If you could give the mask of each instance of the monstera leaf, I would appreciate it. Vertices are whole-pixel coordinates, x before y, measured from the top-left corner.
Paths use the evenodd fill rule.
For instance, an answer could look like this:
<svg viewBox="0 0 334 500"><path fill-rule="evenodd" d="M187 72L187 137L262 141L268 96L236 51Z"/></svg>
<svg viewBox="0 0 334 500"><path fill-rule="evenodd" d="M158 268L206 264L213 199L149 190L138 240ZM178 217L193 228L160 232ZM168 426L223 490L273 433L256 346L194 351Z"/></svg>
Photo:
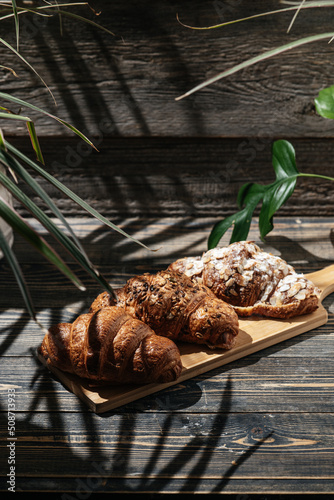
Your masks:
<svg viewBox="0 0 334 500"><path fill-rule="evenodd" d="M318 113L322 117L330 119L334 119L334 86L331 86L320 91L318 96L315 100L315 106Z"/></svg>
<svg viewBox="0 0 334 500"><path fill-rule="evenodd" d="M261 239L264 240L266 236L273 228L273 219L275 214L279 209L288 199L293 194L298 177L316 177L333 181L334 179L323 175L300 173L297 168L296 164L295 151L292 145L286 140L280 140L273 143L272 154L272 162L276 177L274 182L267 185L263 185L256 183L247 183L243 185L239 191L237 201L240 210L234 214L215 224L208 238L208 249L216 247L222 237L230 227L234 226L230 240L230 243L247 239L252 217L256 207L262 202L259 218L259 226Z"/></svg>

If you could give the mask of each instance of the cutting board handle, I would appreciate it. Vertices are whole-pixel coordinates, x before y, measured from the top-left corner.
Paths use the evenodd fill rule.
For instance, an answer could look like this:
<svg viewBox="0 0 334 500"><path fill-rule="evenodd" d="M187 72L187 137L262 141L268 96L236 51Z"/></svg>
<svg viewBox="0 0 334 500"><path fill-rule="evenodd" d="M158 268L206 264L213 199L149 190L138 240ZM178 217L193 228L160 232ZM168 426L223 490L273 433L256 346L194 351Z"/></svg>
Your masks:
<svg viewBox="0 0 334 500"><path fill-rule="evenodd" d="M309 279L322 291L320 299L321 301L330 294L334 292L334 264L317 271L306 275L308 279Z"/></svg>

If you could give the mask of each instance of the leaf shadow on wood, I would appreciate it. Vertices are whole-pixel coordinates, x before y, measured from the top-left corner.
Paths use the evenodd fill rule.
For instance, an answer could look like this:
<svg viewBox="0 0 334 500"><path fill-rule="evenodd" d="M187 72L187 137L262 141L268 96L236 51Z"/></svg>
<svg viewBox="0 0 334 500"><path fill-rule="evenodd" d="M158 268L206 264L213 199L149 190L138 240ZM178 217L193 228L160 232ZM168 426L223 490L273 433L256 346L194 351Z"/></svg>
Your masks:
<svg viewBox="0 0 334 500"><path fill-rule="evenodd" d="M31 317L27 312L23 311L20 316L16 318L14 322L7 326L1 327L0 338L0 356L4 355L9 348L10 348L22 331L26 328L27 324L31 321Z"/></svg>
<svg viewBox="0 0 334 500"><path fill-rule="evenodd" d="M167 4L161 9L131 1L118 10L117 14L123 21L123 33L119 33L124 39L124 46L132 43L133 31L140 39L142 43L138 44L137 55L138 65L127 75L128 69L124 63L124 55L119 57L121 64L117 64L117 60L112 52L105 36L99 30L93 30L92 35L99 48L106 67L111 68L118 85L121 90L120 101L125 104L130 116L143 135L152 135L150 120L154 122L154 119L166 120L166 106L169 98L170 106L175 107L172 91L175 97L186 87L192 85L192 79L183 55L176 41L173 28L165 22L174 19L175 29L181 29L177 22L175 9ZM181 104L182 110L190 114L188 121L192 128L194 135L201 135L203 131L203 121L201 112L191 99ZM161 95L164 91L167 97L165 102L161 100ZM149 83L143 84L147 78ZM141 44L146 48L142 49Z"/></svg>
<svg viewBox="0 0 334 500"><path fill-rule="evenodd" d="M287 236L279 235L270 235L266 237L266 243L270 245L280 253L280 257L288 262L291 262L294 267L301 270L307 264L311 264L315 263L319 269L327 265L331 264L334 262L322 258L321 255L314 255L303 246L301 241L293 240ZM305 244L311 241L315 244L318 240L315 235L313 242L309 237ZM293 247L293 256L292 258L291 251ZM333 255L333 261L334 259L334 253Z"/></svg>
<svg viewBox="0 0 334 500"><path fill-rule="evenodd" d="M86 493L96 493L113 490L112 483L117 480L116 490L128 493L147 491L159 492L168 489L168 484L181 474L186 476L179 493L197 491L203 478L209 471L210 463L222 442L223 436L231 409L232 385L231 377L227 377L219 407L207 432L188 437L185 444L182 440L177 448L171 449L169 441L175 419L182 418L182 412L174 411L173 406L164 408L159 415L165 413L164 422L153 446L150 444L150 453L138 472L134 460L139 451L141 436L136 428L141 411L133 412L131 405L127 405L117 411L96 415L86 411L85 406L78 401L76 424L80 426L75 428L69 424L63 406L57 396L57 384L43 368L38 367L31 379L30 388L34 393L28 408L24 410L25 418L17 420L17 437L32 449L36 446L39 450L34 461L34 467L38 466L40 477L38 481L40 489L50 485L48 478L61 473L62 467L59 460L66 464L68 477L72 479L72 488L78 485L84 487ZM269 436L267 436L250 447L224 472L211 492L222 492L232 476L244 462L252 456ZM114 446L101 444L108 438L100 435L100 426L98 421L102 419L112 419L112 426L119 426L111 432L110 437L116 432L117 438ZM54 453L54 462L50 465L50 460L43 461L43 446L49 447L52 442L57 444ZM48 414L48 423L47 427L38 424L38 411ZM79 441L86 451L86 457L77 449L75 434L82 437ZM21 473L29 479L29 465L23 469L21 464ZM71 464L75 464L74 469L81 472L77 478L71 471ZM5 418L6 412L0 412L0 419ZM151 439L149 430L145 440Z"/></svg>
<svg viewBox="0 0 334 500"><path fill-rule="evenodd" d="M172 221L161 218L140 218L140 220L119 218L116 222L122 229L132 236L137 237L138 230L143 234L139 236L141 242L147 246L152 252L141 249L138 244L118 233L109 229L104 226L96 226L88 235L81 239L81 241L93 261L95 256L101 265L114 263L119 266L119 264L131 266L132 262L145 266L167 266L175 259L194 253L196 247L201 246L205 247L205 236L200 231L209 227L209 222L204 222L194 224L191 216L183 216ZM199 231L198 236L189 238L189 228L193 228L194 232ZM181 248L172 243L177 237L179 242L182 238L184 242ZM99 241L99 255L94 255L96 245L95 241ZM137 256L130 260L127 256L132 256L140 251L140 263ZM152 230L144 230L148 227L154 227L158 228L152 234Z"/></svg>
<svg viewBox="0 0 334 500"><path fill-rule="evenodd" d="M106 119L110 125L110 131L114 136L123 133L122 128L128 129L129 123L142 134L151 135L150 119L154 125L156 119L166 120L166 107L169 101L174 110L181 107L182 113L190 116L186 119L195 135L203 134L202 113L194 103L194 99L189 99L181 104L176 104L170 89L177 96L192 85L192 78L177 41L174 30L185 31L178 23L173 6L166 5L156 9L151 6L130 1L124 6L103 6L100 22L102 26L106 23L112 30L112 24L118 24L116 37L101 31L95 26L83 25L80 33L73 34L67 22L63 22L61 37L57 23L49 23L47 34L41 28L35 35L36 45L42 48L41 55L47 70L53 79L52 85L57 89L71 121L75 124L81 123L81 128L94 128L99 134L99 123ZM96 57L88 57L80 47L84 35L94 49ZM108 100L108 86L118 98L114 105L112 100ZM137 43L136 54L133 54L133 43ZM84 111L80 106L79 101L84 102ZM162 93L166 93L166 98L161 100ZM73 85L68 85L69 79Z"/></svg>
<svg viewBox="0 0 334 500"><path fill-rule="evenodd" d="M167 464L157 467L160 458L163 464L166 460L162 460L163 456L168 450L168 438L173 426L173 420L180 417L178 413L173 413L173 404L172 404L161 428L160 435L148 460L144 467L140 477L136 482L135 491L163 491L174 478L181 474L183 469L190 469L182 474L187 476L178 494L196 492L210 465L210 462L216 452L224 431L231 408L232 384L230 376L228 376L221 400L220 406L215 416L209 432L204 435L196 435L177 451ZM251 446L235 464L223 473L223 478L219 480L213 492L223 491L229 480L243 462L251 456L272 433L268 433L261 441ZM118 448L124 451L124 443L120 440ZM128 445L130 451L132 444ZM126 485L126 478L123 483ZM164 409L168 411L168 406Z"/></svg>
<svg viewBox="0 0 334 500"><path fill-rule="evenodd" d="M23 310L22 313L18 313L14 322L1 327L0 334L0 356L5 355L7 351L11 351L13 344L19 341L20 336L25 334L29 335L29 332L33 332L33 336L39 337L41 342L45 333L36 322L30 317L29 313ZM76 305L76 312L71 313L63 308L46 308L38 304L38 300L34 301L37 305L36 310L37 318L45 328L63 322L73 322L77 316L86 312L86 303L84 301ZM26 355L26 352L20 350L20 355Z"/></svg>
<svg viewBox="0 0 334 500"><path fill-rule="evenodd" d="M85 84L88 80L93 81L94 77L93 73L94 69L88 65L86 60L78 49L72 34L64 25L62 28L62 37L59 33L59 26L55 26L57 28L48 30L48 37L52 38L47 41L42 30L39 30L36 38L36 42L39 47L43 47L41 54L44 59L44 64L54 79L53 85L57 88L67 112L69 116L69 120L75 125L80 123L80 130L84 133L89 134L93 132L88 130L87 115L89 112L94 116L100 117L100 123L103 118L108 121L108 127L114 134L118 135L117 125L111 114L108 111L108 106L97 85L94 87L94 91L88 90ZM84 96L85 110L81 109L80 105L77 101L77 90L68 85L69 72L77 82L80 94ZM57 58L53 56L51 46L61 55L62 63L59 62ZM100 131L96 125L95 135Z"/></svg>

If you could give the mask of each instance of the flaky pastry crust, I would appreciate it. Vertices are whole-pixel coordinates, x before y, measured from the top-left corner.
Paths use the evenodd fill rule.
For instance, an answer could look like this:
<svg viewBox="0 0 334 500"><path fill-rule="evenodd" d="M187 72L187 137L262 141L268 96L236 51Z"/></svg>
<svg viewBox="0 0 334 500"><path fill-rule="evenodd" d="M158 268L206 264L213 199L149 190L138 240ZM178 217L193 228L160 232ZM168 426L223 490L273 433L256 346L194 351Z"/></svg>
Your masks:
<svg viewBox="0 0 334 500"><path fill-rule="evenodd" d="M208 287L216 296L232 305L239 316L248 316L255 314L277 318L288 318L299 315L311 313L319 307L320 290L302 274L297 273L292 266L279 257L267 252L262 251L258 245L251 241L241 241L225 247L218 247L203 253L202 256L181 258L170 265L169 269L183 273Z"/></svg>
<svg viewBox="0 0 334 500"><path fill-rule="evenodd" d="M155 274L146 273L132 278L121 288L115 291L118 301L116 305L123 308L130 314L147 324L159 335L167 337L173 340L206 345L213 348L231 349L235 344L235 340L239 330L238 317L233 308L225 302L219 299L205 286L192 280L183 274L166 269ZM90 311L116 303L108 293L104 292L97 297L91 306Z"/></svg>

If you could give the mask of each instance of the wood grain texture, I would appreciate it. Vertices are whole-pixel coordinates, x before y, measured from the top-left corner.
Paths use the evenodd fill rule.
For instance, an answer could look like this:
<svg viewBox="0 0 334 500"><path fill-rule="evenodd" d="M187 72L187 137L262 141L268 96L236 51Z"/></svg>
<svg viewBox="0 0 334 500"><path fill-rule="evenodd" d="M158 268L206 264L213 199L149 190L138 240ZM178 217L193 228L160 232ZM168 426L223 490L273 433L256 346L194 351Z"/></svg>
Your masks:
<svg viewBox="0 0 334 500"><path fill-rule="evenodd" d="M35 18L30 15L21 17L21 53L46 80L56 98L57 106L34 73L2 44L0 50L3 62L17 71L19 79L6 70L0 74L1 90L27 100L68 121L87 134L100 150L98 154L56 121L29 110L24 110L34 119L48 170L100 211L109 216L208 216L229 215L235 212L237 192L243 183L250 181L268 183L273 179L270 152L272 142L279 138L291 140L297 151L297 164L301 171L334 176L332 161L333 122L316 115L313 101L321 89L334 83L331 71L331 48L326 41L308 45L242 71L181 101L174 99L201 81L247 58L291 40L321 31L331 31L329 9L310 9L300 13L289 36L285 31L292 17L292 12L204 32L187 29L176 20L176 13L187 24L208 25L278 8L277 0L221 2L146 2L143 6L132 0L125 5L121 2L95 2L102 15L97 17L88 9L77 8L78 12L116 32L115 38L84 23L64 18L63 36L59 35L58 18ZM281 209L280 214L333 216L334 207L331 183L319 180L299 179L295 193ZM33 155L24 123L9 120L2 125L5 136ZM84 212L51 188L50 192L66 215L84 216ZM4 38L15 45L12 20L2 24Z"/></svg>
<svg viewBox="0 0 334 500"><path fill-rule="evenodd" d="M2 89L45 108L94 135L98 135L107 126L112 135L127 136L172 136L176 137L207 136L249 137L285 135L291 137L333 137L333 123L317 116L314 109L314 98L320 89L332 84L331 61L331 50L326 41L308 45L252 67L215 84L189 98L176 102L176 98L197 84L236 64L265 51L304 36L333 30L328 9L315 9L302 12L289 35L285 33L292 17L292 13L264 18L218 30L194 31L181 26L176 19L177 13L183 23L200 26L214 24L281 7L276 0L250 2L242 1L231 2L226 5L222 2L178 1L146 2L143 6L134 0L125 3L117 1L111 3L95 1L97 8L102 10L98 18L87 9L77 9L79 13L103 25L115 33L114 37L78 21L63 18L63 37L59 32L58 18L36 19L29 15L21 18L21 52L45 79L57 100L57 109L41 81L5 47L0 46L2 62L18 71L19 79L10 73L3 70L0 81ZM71 135L61 125L31 111L41 135ZM2 24L4 38L15 45L13 24L12 20ZM26 136L24 125L11 122L6 125L7 131Z"/></svg>
<svg viewBox="0 0 334 500"><path fill-rule="evenodd" d="M271 149L274 138L241 137L230 140L223 138L115 138L106 135L99 144L99 152L95 152L78 139L68 139L41 138L41 144L48 171L53 174L62 182L107 217L161 217L165 216L204 217L224 217L237 211L237 193L245 182L271 183L275 179L271 156ZM300 177L297 182L294 193L279 211L279 215L312 216L334 216L332 181ZM332 140L309 141L303 138L291 140L296 152L297 169L306 174L315 173L334 177ZM40 178L39 182L52 197L62 211L68 216L86 216L86 212ZM40 206L44 207L36 195L21 184L22 188ZM23 149L33 159L30 143L25 143ZM20 146L21 142L17 138L12 141L14 145ZM289 140L289 135L281 137ZM25 213L21 207L20 212Z"/></svg>
<svg viewBox="0 0 334 500"><path fill-rule="evenodd" d="M333 83L331 47L327 42L312 44L252 67L179 102L174 99L197 83L241 61L294 38L333 29L328 9L300 12L290 35L285 34L292 15L264 18L218 31L194 32L179 25L176 14L187 24L205 25L279 7L276 0L221 2L180 1L111 3L96 1L103 15L87 14L116 33L115 39L85 24L64 20L64 36L60 38L58 19L21 18L21 52L45 78L57 100L56 108L42 83L1 44L1 62L16 69L19 79L2 70L0 77L1 90L48 109L85 131L101 150L95 154L57 123L33 112L48 170L115 222L153 247L163 248L157 253L146 252L86 218L83 212L54 191L50 191L79 234L92 260L115 286L137 272L157 270L181 255L193 255L205 251L208 233L215 221L235 211L237 190L245 181L272 182L270 146L277 137L291 140L297 151L297 164L301 171L333 174L333 123L316 115L313 102L320 89ZM6 491L7 386L17 387L17 486L23 491L55 493L76 497L100 492L115 493L228 493L250 497L257 492L268 497L284 493L333 497L333 363L334 307L332 295L323 300L330 319L326 325L172 387L100 416L94 414L43 369L33 355L43 335L30 320L8 265L0 261L1 355L0 376L1 492ZM265 245L303 271L313 272L333 263L333 195L330 183L299 180L295 194L283 208ZM47 327L62 320L73 320L100 290L74 262L74 268L87 285L86 295L79 292L18 237L14 245L40 317ZM33 157L24 123L2 123L5 136ZM14 44L12 19L0 35ZM259 241L256 223L249 235Z"/></svg>
<svg viewBox="0 0 334 500"><path fill-rule="evenodd" d="M89 485L89 491L94 491L94 483L100 492L122 487L123 492L131 492L135 483L137 492L169 489L178 482L180 492L191 490L197 491L206 486L210 492L227 492L239 487L238 480L244 479L249 493L252 483L256 489L260 483L264 488L276 483L276 489L267 491L312 491L312 486L319 486L319 477L323 478L322 493L333 492L332 454L333 440L330 415L306 413L297 415L285 414L237 414L232 412L203 415L194 414L186 415L162 412L137 414L115 415L107 419L94 420L88 414L84 423L78 414L63 414L50 430L47 414L36 412L33 419L21 426L18 436L22 446L17 465L26 471L30 482L41 478L43 487L49 482L48 488L64 477L66 483L78 481ZM222 392L223 407L229 401L227 383ZM40 464L38 472L34 467L34 462ZM69 427L73 428L70 434L65 431ZM294 471L298 463L299 475ZM34 461L31 460L31 449L34 454Z"/></svg>
<svg viewBox="0 0 334 500"><path fill-rule="evenodd" d="M106 419L121 414L162 411L167 412L178 412L182 414L213 414L220 411L230 412L228 406L221 408L222 400L222 391L228 379L231 386L228 397L235 413L315 413L332 413L333 391L333 371L331 363L331 353L314 358L306 353L302 357L288 355L291 343L276 346L276 353L269 349L260 353L256 353L225 366L217 368L169 388L158 394L152 394L105 414ZM32 350L29 356L8 356L2 358L1 377L1 391L5 395L8 387L15 388L18 396L17 411L32 416L36 411L56 413L69 413L82 413L95 422L99 421L86 406L54 377L39 363ZM323 340L325 336L320 329L312 334L317 336L324 352L327 344ZM304 336L294 342L296 349L304 343ZM5 412L4 401L0 410Z"/></svg>
<svg viewBox="0 0 334 500"><path fill-rule="evenodd" d="M316 329L168 388L101 415L96 415L45 370L35 357L35 350L44 337L24 310L22 299L7 264L2 260L0 267L1 333L0 404L1 471L6 471L7 406L6 401L8 387L15 388L17 405L16 417L17 445L17 486L24 491L77 494L100 492L200 493L263 494L269 496L280 493L333 495L333 390L334 386L333 359L334 320L333 295L329 295L323 303L328 313L328 323ZM180 255L195 255L205 250L207 234L215 218L120 218L116 220L122 227L154 247L161 247L158 253L146 251L103 228L90 219L69 219L93 261L116 286L135 273L158 270ZM72 320L83 311L99 291L97 284L88 278L86 294L79 292L20 239L16 238L14 248L21 263L41 320L46 327L63 320ZM332 219L312 217L277 217L274 230L264 245L259 240L256 220L249 236L268 250L278 254L291 263L300 271L311 273L333 263ZM1 473L0 490L6 491L6 476ZM75 263L74 268L85 281L84 274ZM229 242L227 234L222 243Z"/></svg>
<svg viewBox="0 0 334 500"><path fill-rule="evenodd" d="M328 317L327 312L321 304L318 309L311 314L285 320L278 320L255 317L239 320L239 331L235 346L229 351L209 348L183 343L178 344L180 351L183 368L182 372L176 381L164 384L154 383L138 387L134 385L115 387L111 386L99 387L92 387L90 383L73 374L67 373L47 364L43 356L38 356L40 361L72 392L76 395L96 413L106 412L148 395L165 389L218 367L228 364L238 359L248 356L253 353L284 341L293 337L314 329L327 323ZM307 276L321 291L321 299L334 292L334 264Z"/></svg>

